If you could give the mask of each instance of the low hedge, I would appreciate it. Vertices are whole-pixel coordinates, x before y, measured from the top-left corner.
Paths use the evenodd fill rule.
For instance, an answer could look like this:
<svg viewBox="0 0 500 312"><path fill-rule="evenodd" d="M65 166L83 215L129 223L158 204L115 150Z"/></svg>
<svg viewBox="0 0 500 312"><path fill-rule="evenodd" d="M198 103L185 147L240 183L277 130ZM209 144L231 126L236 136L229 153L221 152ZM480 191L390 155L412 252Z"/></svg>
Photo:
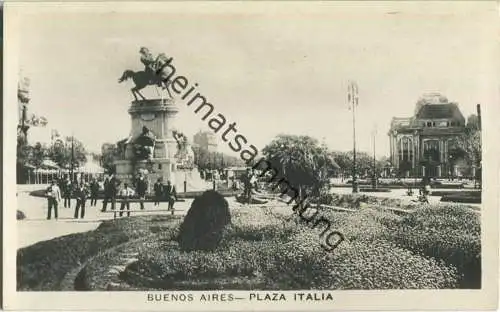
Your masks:
<svg viewBox="0 0 500 312"><path fill-rule="evenodd" d="M391 192L391 189L387 188L360 188L359 191L362 192L376 192L374 193L381 192Z"/></svg>
<svg viewBox="0 0 500 312"><path fill-rule="evenodd" d="M460 284L461 288L481 289L481 253L480 220L479 215L466 208L456 205L455 206L433 207L425 208L404 217L395 230L393 239L396 244L407 249L444 262L457 268L460 275Z"/></svg>
<svg viewBox="0 0 500 312"><path fill-rule="evenodd" d="M345 208L359 208L364 204L378 205L394 207L404 207L408 205L405 201L395 198L385 198L363 194L342 194L326 193L328 194L323 194L316 199L315 202L322 204L344 207Z"/></svg>
<svg viewBox="0 0 500 312"><path fill-rule="evenodd" d="M480 204L481 202L481 192L468 192L463 194L459 193L451 194L443 196L440 201L445 202L465 203L469 203Z"/></svg>

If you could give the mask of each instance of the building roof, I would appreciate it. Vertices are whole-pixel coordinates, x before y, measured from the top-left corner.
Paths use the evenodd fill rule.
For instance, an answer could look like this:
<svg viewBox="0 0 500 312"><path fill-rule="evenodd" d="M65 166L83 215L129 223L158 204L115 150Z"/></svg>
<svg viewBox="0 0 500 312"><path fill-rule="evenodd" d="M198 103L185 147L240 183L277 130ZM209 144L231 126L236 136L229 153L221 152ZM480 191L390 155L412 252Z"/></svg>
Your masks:
<svg viewBox="0 0 500 312"><path fill-rule="evenodd" d="M454 103L449 103L445 104L426 104L422 105L416 114L415 118L422 119L440 119L455 118L462 119L464 118L460 111L459 112L458 106Z"/></svg>

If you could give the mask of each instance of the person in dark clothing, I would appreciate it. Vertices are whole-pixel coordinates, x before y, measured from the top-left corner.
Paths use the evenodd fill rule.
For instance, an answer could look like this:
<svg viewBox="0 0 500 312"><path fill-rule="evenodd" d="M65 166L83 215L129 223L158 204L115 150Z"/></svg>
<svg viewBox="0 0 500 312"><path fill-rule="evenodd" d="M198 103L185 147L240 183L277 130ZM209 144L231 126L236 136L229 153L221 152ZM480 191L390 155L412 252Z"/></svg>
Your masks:
<svg viewBox="0 0 500 312"><path fill-rule="evenodd" d="M78 216L80 210L80 217L83 219L85 215L85 205L88 194L88 190L86 185L82 182L77 188L75 191L75 195L77 202L75 209L74 218L77 220Z"/></svg>
<svg viewBox="0 0 500 312"><path fill-rule="evenodd" d="M167 183L164 188L164 196L168 203L168 210L173 210L174 208L174 204L177 199L177 195L175 186L173 185L172 185L170 181L167 181Z"/></svg>
<svg viewBox="0 0 500 312"><path fill-rule="evenodd" d="M90 190L91 200L90 205L92 206L96 206L99 189L99 184L96 179L93 179L90 185Z"/></svg>
<svg viewBox="0 0 500 312"><path fill-rule="evenodd" d="M154 204L155 206L159 205L164 189L164 186L160 177L154 185L154 196L155 194Z"/></svg>
<svg viewBox="0 0 500 312"><path fill-rule="evenodd" d="M127 216L130 216L130 204L128 200L134 195L134 192L130 187L129 188L127 182L126 184L125 182L124 187L120 192L120 196L123 200L121 203L119 216L122 217L125 207L127 207Z"/></svg>
<svg viewBox="0 0 500 312"><path fill-rule="evenodd" d="M111 201L111 210L115 210L116 201L117 189L117 181L115 177L114 176L110 179L106 178L105 182L104 183L104 196L102 212L105 212L107 207L107 203Z"/></svg>
<svg viewBox="0 0 500 312"><path fill-rule="evenodd" d="M46 191L47 198L48 200L48 207L47 220L51 220L51 212L53 208L56 221L58 218L58 203L61 199L61 193L59 188L56 184L54 180Z"/></svg>
<svg viewBox="0 0 500 312"><path fill-rule="evenodd" d="M244 196L247 201L248 204L252 203L251 202L252 189L253 189L255 181L255 177L254 176L251 168L248 168L246 173L243 177L244 192Z"/></svg>
<svg viewBox="0 0 500 312"><path fill-rule="evenodd" d="M67 208L71 208L71 202L72 188L73 186L69 177L67 177L63 184L63 188L61 190L64 200L64 207Z"/></svg>
<svg viewBox="0 0 500 312"><path fill-rule="evenodd" d="M146 200L145 199L145 197L147 189L147 183L142 175L140 175L136 183L136 193L138 196L140 200ZM142 201L140 203L139 201L140 207L140 209L143 210L144 208L144 202Z"/></svg>

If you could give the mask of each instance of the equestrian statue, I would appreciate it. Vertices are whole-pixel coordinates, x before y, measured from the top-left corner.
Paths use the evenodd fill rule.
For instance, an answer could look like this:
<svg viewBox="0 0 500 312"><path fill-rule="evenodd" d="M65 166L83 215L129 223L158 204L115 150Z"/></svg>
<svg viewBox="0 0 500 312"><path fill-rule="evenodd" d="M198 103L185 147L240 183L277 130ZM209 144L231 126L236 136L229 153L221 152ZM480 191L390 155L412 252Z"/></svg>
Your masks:
<svg viewBox="0 0 500 312"><path fill-rule="evenodd" d="M165 53L161 53L155 58L148 48L141 47L139 52L141 56L140 61L146 68L142 71L125 70L117 82L121 83L131 78L135 85L131 90L132 94L137 102L139 95L143 100L147 100L140 91L146 87L151 85L155 86L157 93L163 97L163 94L160 94L159 88L167 91L169 97L173 98L169 88L171 82L170 79L173 73L172 71L172 67L167 66L172 62L173 58L166 57Z"/></svg>

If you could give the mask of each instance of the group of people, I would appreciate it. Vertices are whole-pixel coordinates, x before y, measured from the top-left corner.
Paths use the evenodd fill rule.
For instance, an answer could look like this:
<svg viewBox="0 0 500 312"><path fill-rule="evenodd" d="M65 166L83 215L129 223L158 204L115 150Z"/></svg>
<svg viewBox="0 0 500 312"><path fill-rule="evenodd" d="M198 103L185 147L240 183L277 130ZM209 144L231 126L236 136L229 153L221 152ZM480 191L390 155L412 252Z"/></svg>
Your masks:
<svg viewBox="0 0 500 312"><path fill-rule="evenodd" d="M90 206L96 206L100 186L98 181L94 179L89 183L82 181L75 180L71 181L69 177L65 179L53 180L46 191L46 193L48 200L48 210L47 219L51 219L52 215L52 209L54 212L54 217L58 219L58 206L59 202L63 201L64 208L71 208L71 199L75 197L76 201L74 214L74 218L84 218L85 214L85 210L86 200L90 197L91 201Z"/></svg>
<svg viewBox="0 0 500 312"><path fill-rule="evenodd" d="M52 181L46 192L48 204L47 220L52 219L52 211L54 211L54 218L58 219L58 205L62 200L65 208L71 208L71 203L72 199L76 199L74 215L74 219L85 218L86 199L90 198L90 206L96 206L99 192L102 188L104 192L104 197L101 212L106 212L108 203L112 204L110 209L115 210L116 200L120 198L120 217L127 208L127 215L130 216L130 200L137 197L139 200L140 209L144 210L144 202L148 188L147 180L141 174L135 181L135 187L131 188L128 183L121 183L115 176L107 177L104 181L95 179L88 183L76 180L72 181L69 178ZM160 201L168 201L168 210L173 210L174 204L177 199L177 193L175 188L169 180L164 186L160 178L154 186L154 205L158 206Z"/></svg>

